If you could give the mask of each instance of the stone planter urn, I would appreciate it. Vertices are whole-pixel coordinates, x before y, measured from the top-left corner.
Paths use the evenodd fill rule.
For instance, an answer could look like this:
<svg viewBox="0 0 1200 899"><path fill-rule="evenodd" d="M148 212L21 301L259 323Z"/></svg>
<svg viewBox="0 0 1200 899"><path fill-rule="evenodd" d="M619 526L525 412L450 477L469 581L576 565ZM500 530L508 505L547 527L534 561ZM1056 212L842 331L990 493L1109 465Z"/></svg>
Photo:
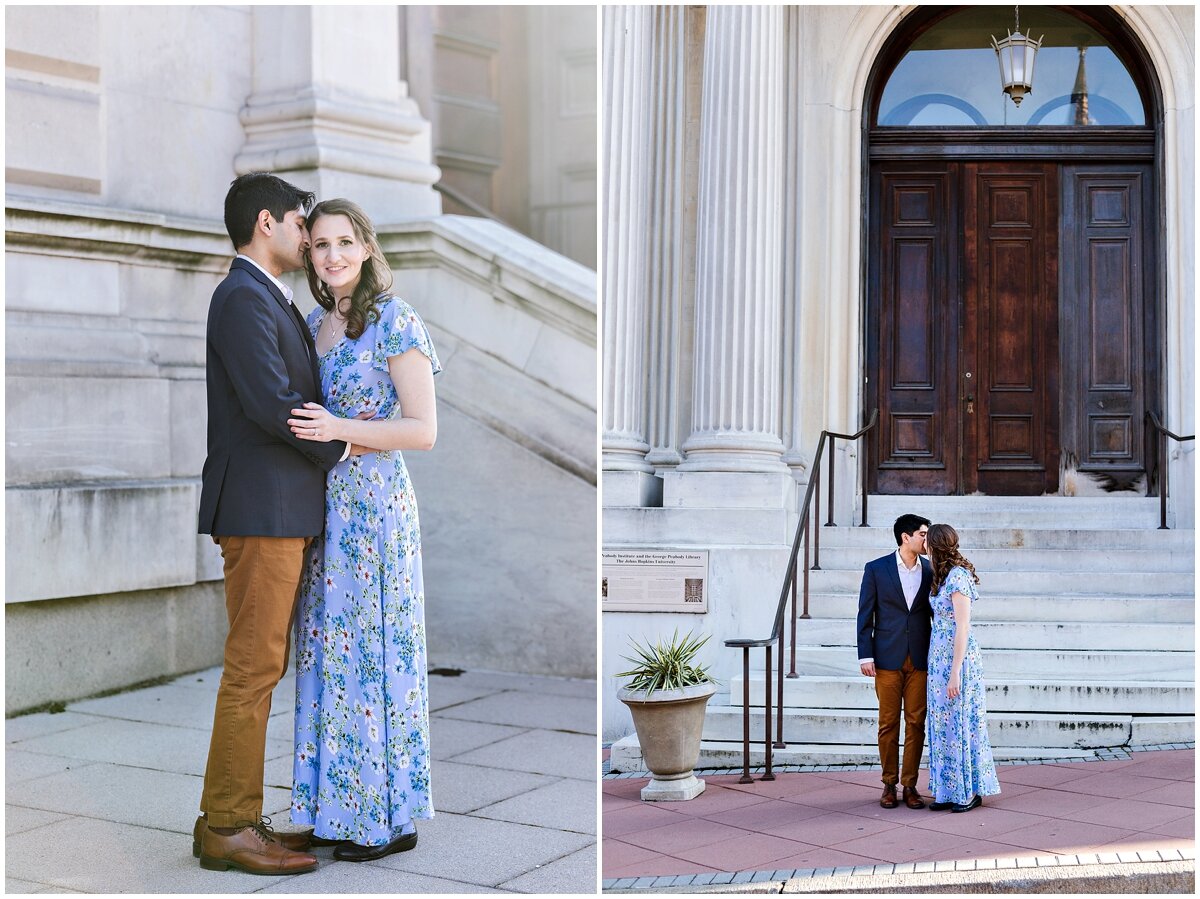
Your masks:
<svg viewBox="0 0 1200 899"><path fill-rule="evenodd" d="M630 708L645 764L653 776L641 792L642 801L675 801L692 799L705 791L705 782L692 772L699 758L701 738L707 703L718 685L710 682L688 687L647 692L639 690L619 689L616 696Z"/></svg>

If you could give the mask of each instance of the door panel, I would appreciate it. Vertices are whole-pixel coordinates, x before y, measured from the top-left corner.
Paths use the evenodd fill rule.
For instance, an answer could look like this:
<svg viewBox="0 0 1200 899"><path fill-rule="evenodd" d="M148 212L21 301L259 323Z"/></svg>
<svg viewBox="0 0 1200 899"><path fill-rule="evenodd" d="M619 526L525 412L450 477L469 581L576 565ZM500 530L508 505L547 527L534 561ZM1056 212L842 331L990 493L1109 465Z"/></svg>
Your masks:
<svg viewBox="0 0 1200 899"><path fill-rule="evenodd" d="M1057 169L1053 164L964 164L964 250L963 341L959 385L963 426L962 492L1029 496L1057 490L1058 471L1057 212Z"/></svg>
<svg viewBox="0 0 1200 899"><path fill-rule="evenodd" d="M1063 168L1062 246L1064 251L1062 305L1073 312L1062 319L1064 369L1078 373L1064 397L1064 433L1070 437L1080 470L1137 477L1145 468L1145 394L1156 383L1157 357L1153 344L1154 326L1147 327L1150 286L1151 233L1146 223L1152 221L1150 171L1148 165L1067 166Z"/></svg>
<svg viewBox="0 0 1200 899"><path fill-rule="evenodd" d="M880 410L880 424L873 436L871 489L884 493L951 494L957 490L958 448L953 387L957 314L950 300L949 286L956 278L955 256L950 238L954 231L953 164L916 168L894 164L875 172L872 181L873 206L880 211L871 260L870 282L879 286L868 312L869 393Z"/></svg>

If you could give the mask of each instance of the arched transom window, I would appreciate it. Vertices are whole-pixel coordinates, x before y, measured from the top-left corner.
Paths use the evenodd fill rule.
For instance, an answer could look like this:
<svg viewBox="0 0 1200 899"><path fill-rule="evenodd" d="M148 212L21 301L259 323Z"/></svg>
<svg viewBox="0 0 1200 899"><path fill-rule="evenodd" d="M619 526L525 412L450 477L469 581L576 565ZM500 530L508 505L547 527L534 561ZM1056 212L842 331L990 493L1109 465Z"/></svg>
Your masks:
<svg viewBox="0 0 1200 899"><path fill-rule="evenodd" d="M876 125L887 127L952 126L1055 126L1143 126L1147 123L1143 99L1128 68L1107 39L1089 25L1065 12L1046 7L1020 7L1021 33L1044 38L1034 66L1032 92L1017 106L1002 92L997 57L991 46L991 36L1002 40L1014 25L1014 6L974 7L948 15L921 33L908 48L888 78L880 100Z"/></svg>

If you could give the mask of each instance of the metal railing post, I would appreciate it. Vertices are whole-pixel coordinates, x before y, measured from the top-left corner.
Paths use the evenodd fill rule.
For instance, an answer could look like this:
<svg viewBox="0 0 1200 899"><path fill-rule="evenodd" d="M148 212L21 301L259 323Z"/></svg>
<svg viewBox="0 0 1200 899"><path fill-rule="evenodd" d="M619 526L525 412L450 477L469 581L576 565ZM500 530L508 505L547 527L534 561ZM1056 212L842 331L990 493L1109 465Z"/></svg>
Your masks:
<svg viewBox="0 0 1200 899"><path fill-rule="evenodd" d="M820 536L821 528L819 524L820 514L820 472L818 467L814 472L814 477L818 480L813 492L814 500L814 520L818 523L813 531L814 551L812 570L820 570L819 560L820 544Z"/></svg>
<svg viewBox="0 0 1200 899"><path fill-rule="evenodd" d="M772 660L772 647L769 643L765 648L766 656L765 671L767 675L765 679L765 717L764 721L765 773L761 779L765 781L772 781L776 778L772 772L772 756L773 746L771 738L772 714L771 696L772 688L770 675L773 669Z"/></svg>
<svg viewBox="0 0 1200 899"><path fill-rule="evenodd" d="M803 613L800 618L806 619L810 619L809 608L809 567L808 563L809 539L809 523L806 517L804 528L804 547L803 592Z"/></svg>
<svg viewBox="0 0 1200 899"><path fill-rule="evenodd" d="M784 657L783 648L781 644L779 655L778 674L777 682L778 686L777 711L777 726L775 748L786 748L786 744L783 739L783 729L784 717L783 713L784 701Z"/></svg>
<svg viewBox="0 0 1200 899"><path fill-rule="evenodd" d="M797 678L796 663L797 613L797 579L796 564L793 560L791 567L791 572L790 576L791 584L791 632L790 665L789 678Z"/></svg>
<svg viewBox="0 0 1200 899"><path fill-rule="evenodd" d="M869 452L870 438L863 440L861 458L861 472L862 494L863 499L862 508L862 520L859 527L868 527L868 484Z"/></svg>
<svg viewBox="0 0 1200 899"><path fill-rule="evenodd" d="M834 505L835 467L834 463L835 451L835 437L830 436L829 441L829 476L828 499L828 519L826 526L836 526L834 520Z"/></svg>
<svg viewBox="0 0 1200 899"><path fill-rule="evenodd" d="M1167 522L1167 510L1169 467L1169 450L1166 436L1160 432L1155 431L1159 449L1160 479L1160 524L1159 529L1168 529Z"/></svg>
<svg viewBox="0 0 1200 899"><path fill-rule="evenodd" d="M749 770L750 748L750 647L743 647L743 725L744 747L744 768L742 776L739 780L739 784L754 783Z"/></svg>

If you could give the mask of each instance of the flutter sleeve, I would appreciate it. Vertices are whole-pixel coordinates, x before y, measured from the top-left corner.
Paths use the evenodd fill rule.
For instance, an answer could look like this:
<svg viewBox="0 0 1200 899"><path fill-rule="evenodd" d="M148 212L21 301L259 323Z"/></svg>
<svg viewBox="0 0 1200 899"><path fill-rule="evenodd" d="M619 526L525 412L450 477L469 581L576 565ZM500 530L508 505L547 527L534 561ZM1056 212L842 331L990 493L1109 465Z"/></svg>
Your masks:
<svg viewBox="0 0 1200 899"><path fill-rule="evenodd" d="M397 298L391 298L380 308L380 319L376 328L376 338L371 367L384 372L388 371L388 359L402 354L415 347L430 359L434 374L441 372L442 368L427 328L415 310L407 303Z"/></svg>
<svg viewBox="0 0 1200 899"><path fill-rule="evenodd" d="M968 571L961 567L954 567L947 578L944 594L948 596L957 591L968 597L972 602L978 598L977 586Z"/></svg>

